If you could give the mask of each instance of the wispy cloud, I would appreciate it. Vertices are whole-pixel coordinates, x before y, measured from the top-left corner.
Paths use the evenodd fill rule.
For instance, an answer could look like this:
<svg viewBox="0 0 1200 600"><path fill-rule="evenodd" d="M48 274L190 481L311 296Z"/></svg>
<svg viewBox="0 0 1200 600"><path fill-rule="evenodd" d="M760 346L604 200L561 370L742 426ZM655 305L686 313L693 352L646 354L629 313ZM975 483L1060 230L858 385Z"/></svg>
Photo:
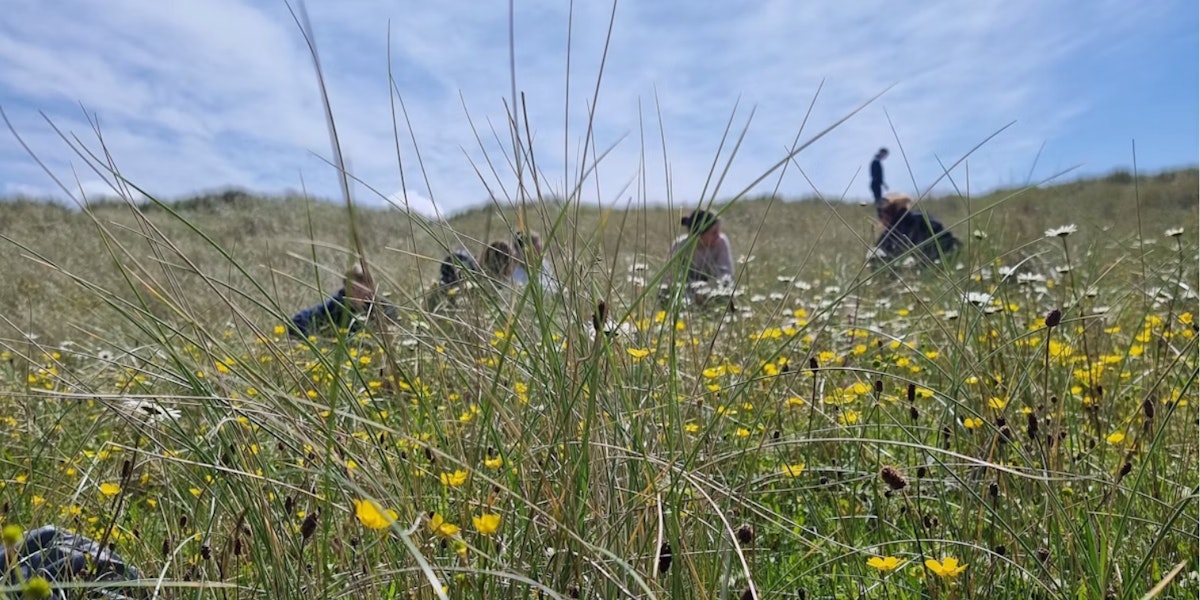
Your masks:
<svg viewBox="0 0 1200 600"><path fill-rule="evenodd" d="M798 3L782 0L751 3L630 2L618 4L599 91L595 87L607 38L611 3L518 2L515 18L517 91L523 95L542 183L560 194L577 182L591 103L596 98L592 156L619 141L580 194L587 200L695 203L704 189L726 124L736 104L735 134L753 110L750 129L717 196L726 197L745 186L786 154L817 88L825 82L805 132L811 135L894 82L898 85L876 103L801 154L796 161L823 196L863 198L867 186L860 171L878 146L893 147L888 178L892 187L922 191L942 175L941 168L1010 121L1018 121L970 159L970 184L975 190L1022 183L1040 146L1047 144L1036 177L1081 161L1100 172L1125 161L1114 150L1074 141L1082 132L1130 121L1120 87L1095 85L1096 79L1130 76L1166 44L1194 49L1175 61L1195 78L1195 27L1195 5L1182 2L1131 5L1115 0L1088 3L1034 1ZM59 175L73 182L72 164L91 193L97 184L37 113L97 147L83 111L94 116L121 172L150 192L170 197L231 184L272 193L303 186L318 196L338 194L319 97L305 43L284 4L231 0L181 0L168 6L150 0L64 1L12 0L0 29L0 102L21 133ZM309 4L344 151L354 174L384 196L356 187L362 202L400 201L406 188L414 210L453 210L516 192L505 103L511 99L507 3L407 3L359 0ZM1156 156L1159 166L1195 163L1195 84L1163 91L1193 108L1177 133L1145 126L1153 143L1169 149ZM0 192L29 193L54 190L15 144L0 145ZM780 185L784 195L812 194L814 188L793 168ZM388 94L389 34L391 67L400 97ZM778 179L773 176L753 191L769 193ZM569 91L567 85L568 15L571 23ZM666 138L665 165L658 128ZM953 183L966 184L961 168Z"/></svg>

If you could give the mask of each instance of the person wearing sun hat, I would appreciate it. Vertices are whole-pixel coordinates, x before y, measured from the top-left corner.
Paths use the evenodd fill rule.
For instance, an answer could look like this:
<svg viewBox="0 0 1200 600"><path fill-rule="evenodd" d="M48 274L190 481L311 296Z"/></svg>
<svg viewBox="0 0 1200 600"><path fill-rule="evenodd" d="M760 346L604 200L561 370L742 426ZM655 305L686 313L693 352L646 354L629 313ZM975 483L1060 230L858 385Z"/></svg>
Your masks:
<svg viewBox="0 0 1200 600"><path fill-rule="evenodd" d="M903 255L915 246L929 262L937 262L957 249L960 243L940 222L921 213L911 210L912 198L907 194L890 192L884 196L884 202L878 210L879 220L884 230L880 236L873 251L872 256L889 260Z"/></svg>
<svg viewBox="0 0 1200 600"><path fill-rule="evenodd" d="M687 228L687 233L676 239L671 247L672 269L682 269L683 265L687 265L687 280L689 297L697 304L703 304L709 295L697 289L705 285L719 285L732 283L734 271L731 243L728 236L721 231L721 221L715 213L707 210L697 209L681 219L681 225ZM669 292L675 281L675 270L668 274L664 290Z"/></svg>

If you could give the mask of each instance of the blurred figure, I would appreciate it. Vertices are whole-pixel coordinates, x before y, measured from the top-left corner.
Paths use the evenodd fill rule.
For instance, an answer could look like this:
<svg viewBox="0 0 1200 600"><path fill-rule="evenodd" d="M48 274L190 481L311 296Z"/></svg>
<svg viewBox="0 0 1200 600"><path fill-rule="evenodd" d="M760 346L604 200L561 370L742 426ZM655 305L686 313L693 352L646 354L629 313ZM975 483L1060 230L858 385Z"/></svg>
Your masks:
<svg viewBox="0 0 1200 600"><path fill-rule="evenodd" d="M733 283L734 265L730 240L721 230L721 222L715 214L706 210L696 210L681 219L681 225L688 229L688 233L677 238L671 247L672 272L668 274L666 282L660 295L660 302L669 300L671 290L676 281L676 269L681 269L683 264L687 265L686 283L688 296L696 305L704 305L710 298L713 286L727 286Z"/></svg>
<svg viewBox="0 0 1200 600"><path fill-rule="evenodd" d="M436 310L444 303L454 301L472 284L469 280L470 274L480 272L480 267L474 256L465 250L457 250L444 258L440 266L440 272L438 284L427 294L426 305L426 310L432 312Z"/></svg>
<svg viewBox="0 0 1200 600"><path fill-rule="evenodd" d="M514 248L504 241L500 240L491 243L485 250L480 261L484 274L494 280L504 283L512 283L515 270L517 266Z"/></svg>
<svg viewBox="0 0 1200 600"><path fill-rule="evenodd" d="M880 148L870 164L870 186L873 196L876 209L880 210L886 202L883 196L883 190L888 188L884 180L882 161L888 157L889 153L887 148Z"/></svg>
<svg viewBox="0 0 1200 600"><path fill-rule="evenodd" d="M513 284L525 285L531 281L531 271L538 271L538 280L546 292L555 292L558 286L551 265L545 257L541 239L538 233L534 232L518 233L514 238L514 244L516 256L516 263L512 277Z"/></svg>
<svg viewBox="0 0 1200 600"><path fill-rule="evenodd" d="M374 279L364 271L361 265L357 265L346 273L344 286L322 304L302 310L292 317L289 333L294 337L305 338L319 334L330 329L346 328L351 332L357 331L365 321L374 316L385 315L393 319L398 318L394 308L377 299Z"/></svg>
<svg viewBox="0 0 1200 600"><path fill-rule="evenodd" d="M886 260L890 260L901 256L915 248L930 262L936 263L955 251L961 243L941 223L921 213L910 210L912 197L901 193L889 193L878 211L880 223L884 230L880 236L872 253L872 257Z"/></svg>

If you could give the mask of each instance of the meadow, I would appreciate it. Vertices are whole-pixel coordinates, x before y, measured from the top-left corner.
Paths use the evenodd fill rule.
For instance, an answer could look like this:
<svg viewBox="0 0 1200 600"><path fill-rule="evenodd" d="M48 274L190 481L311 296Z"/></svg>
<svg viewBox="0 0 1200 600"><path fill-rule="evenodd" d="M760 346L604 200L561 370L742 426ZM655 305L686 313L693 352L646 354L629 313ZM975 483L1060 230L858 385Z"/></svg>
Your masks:
<svg viewBox="0 0 1200 600"><path fill-rule="evenodd" d="M107 201L76 209L15 199L0 205L0 525L27 529L54 523L108 544L146 575L125 592L163 598L1191 598L1200 593L1197 377L1197 171L1181 170L1134 178L1129 174L920 201L964 242L960 253L939 267L869 266L865 257L875 232L872 209L833 199L753 198L720 205L739 262L733 309L716 311L654 303L682 206L598 208L550 201L486 207L434 222L396 210L226 192L171 203ZM541 231L563 290L480 288L436 314L422 308L444 251L510 237L521 226ZM355 333L295 341L284 333L288 315L332 292L361 252L401 317Z"/></svg>

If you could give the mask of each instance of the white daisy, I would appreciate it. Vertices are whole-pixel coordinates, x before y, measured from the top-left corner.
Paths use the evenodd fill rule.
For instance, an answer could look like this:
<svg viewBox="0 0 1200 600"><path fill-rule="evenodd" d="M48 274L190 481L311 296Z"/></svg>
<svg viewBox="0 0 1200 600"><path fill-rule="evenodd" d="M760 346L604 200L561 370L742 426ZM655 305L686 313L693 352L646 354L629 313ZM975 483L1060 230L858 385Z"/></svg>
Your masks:
<svg viewBox="0 0 1200 600"><path fill-rule="evenodd" d="M992 297L990 294L982 292L970 292L966 294L965 298L967 302L976 306L983 306L991 303Z"/></svg>
<svg viewBox="0 0 1200 600"><path fill-rule="evenodd" d="M114 354L110 351L106 350L102 350L97 353L97 359L104 362L110 362L114 358Z"/></svg>
<svg viewBox="0 0 1200 600"><path fill-rule="evenodd" d="M794 288L804 291L812 290L812 285L802 280L798 280L793 283Z"/></svg>
<svg viewBox="0 0 1200 600"><path fill-rule="evenodd" d="M120 401L120 408L129 415L135 417L145 420L148 424L167 420L178 420L181 416L181 412L161 405L153 401L141 399L126 398Z"/></svg>
<svg viewBox="0 0 1200 600"><path fill-rule="evenodd" d="M973 230L972 236L977 239L987 239L988 235L987 233L981 230Z"/></svg>
<svg viewBox="0 0 1200 600"><path fill-rule="evenodd" d="M1068 265L1060 266L1055 267L1055 271L1059 274L1066 274L1072 271L1072 267Z"/></svg>
<svg viewBox="0 0 1200 600"><path fill-rule="evenodd" d="M947 310L943 312L943 318L947 320L956 320L959 316L959 312L954 310Z"/></svg>
<svg viewBox="0 0 1200 600"><path fill-rule="evenodd" d="M769 299L776 301L781 301L786 297L783 293L774 292L769 294Z"/></svg>
<svg viewBox="0 0 1200 600"><path fill-rule="evenodd" d="M407 348L415 348L419 343L416 338L406 338L400 341L400 346Z"/></svg>
<svg viewBox="0 0 1200 600"><path fill-rule="evenodd" d="M1044 282L1046 278L1042 275L1035 273L1019 273L1017 277L1018 283L1023 284L1038 282Z"/></svg>
<svg viewBox="0 0 1200 600"><path fill-rule="evenodd" d="M1168 237L1178 237L1183 234L1185 228L1179 227L1175 228L1170 228L1165 231L1165 235Z"/></svg>
<svg viewBox="0 0 1200 600"><path fill-rule="evenodd" d="M645 263L638 262L632 265L631 270L634 272L638 272L645 271L649 266Z"/></svg>
<svg viewBox="0 0 1200 600"><path fill-rule="evenodd" d="M1045 231L1045 237L1049 238L1058 237L1066 237L1074 233L1078 230L1075 224L1068 224L1060 227L1049 229Z"/></svg>
<svg viewBox="0 0 1200 600"><path fill-rule="evenodd" d="M756 294L751 296L749 300L754 303L762 302L762 301L766 300L766 296L760 294Z"/></svg>
<svg viewBox="0 0 1200 600"><path fill-rule="evenodd" d="M777 281L781 283L789 283L793 282L795 278L792 276L777 276Z"/></svg>

